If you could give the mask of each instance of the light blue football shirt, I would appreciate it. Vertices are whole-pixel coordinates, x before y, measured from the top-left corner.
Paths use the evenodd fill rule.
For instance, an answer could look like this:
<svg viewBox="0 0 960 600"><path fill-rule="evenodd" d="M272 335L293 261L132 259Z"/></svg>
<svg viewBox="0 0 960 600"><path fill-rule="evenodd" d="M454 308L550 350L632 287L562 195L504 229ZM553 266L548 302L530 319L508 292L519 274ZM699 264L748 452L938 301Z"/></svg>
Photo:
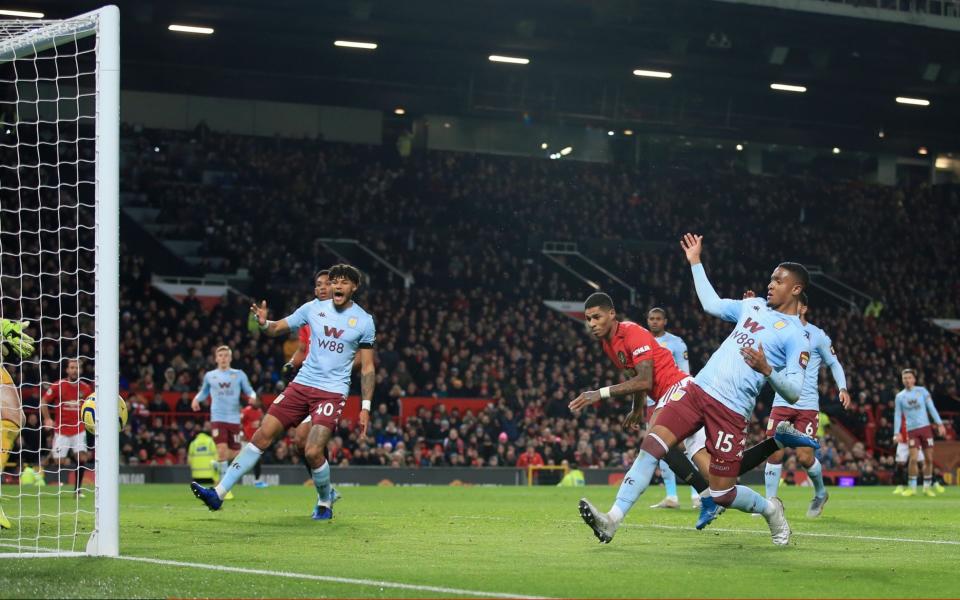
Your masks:
<svg viewBox="0 0 960 600"><path fill-rule="evenodd" d="M241 393L249 396L255 394L247 376L244 372L238 369L231 368L225 370L217 369L207 372L204 376L201 388L196 398L199 403L210 397L211 422L222 422L236 424L240 424L240 403Z"/></svg>
<svg viewBox="0 0 960 600"><path fill-rule="evenodd" d="M296 329L309 324L311 335L308 355L294 380L295 383L329 392L337 393L345 396L349 391L352 369L355 355L360 348L373 346L375 339L375 327L373 317L354 302L349 308L338 312L332 300L320 300L316 299L304 304L284 320L292 328Z"/></svg>

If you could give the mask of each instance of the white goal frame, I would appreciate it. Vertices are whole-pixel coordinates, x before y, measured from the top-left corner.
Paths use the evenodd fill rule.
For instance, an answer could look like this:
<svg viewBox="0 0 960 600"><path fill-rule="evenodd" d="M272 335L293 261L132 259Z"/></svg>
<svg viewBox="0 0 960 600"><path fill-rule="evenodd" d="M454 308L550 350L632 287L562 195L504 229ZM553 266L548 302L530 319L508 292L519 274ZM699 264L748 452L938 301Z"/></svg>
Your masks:
<svg viewBox="0 0 960 600"><path fill-rule="evenodd" d="M95 389L98 400L96 414L97 424L95 470L95 504L94 527L84 552L65 551L0 553L1 558L84 556L119 556L119 458L118 403L104 400L119 396L119 145L119 73L120 67L119 8L111 5L76 17L53 22L27 31L23 34L0 41L0 63L18 59L82 37L97 35L95 115L95 351Z"/></svg>

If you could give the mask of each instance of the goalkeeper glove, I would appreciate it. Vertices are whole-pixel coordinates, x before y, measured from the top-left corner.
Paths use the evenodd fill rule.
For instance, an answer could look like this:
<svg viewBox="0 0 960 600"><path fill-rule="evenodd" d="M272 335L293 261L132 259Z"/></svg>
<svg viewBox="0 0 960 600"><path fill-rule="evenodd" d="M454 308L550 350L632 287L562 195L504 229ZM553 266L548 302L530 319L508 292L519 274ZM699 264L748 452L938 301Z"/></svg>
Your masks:
<svg viewBox="0 0 960 600"><path fill-rule="evenodd" d="M34 353L36 341L22 330L29 325L29 321L13 321L6 319L0 319L0 339L3 345L5 356L9 350L13 352L21 359L26 358Z"/></svg>

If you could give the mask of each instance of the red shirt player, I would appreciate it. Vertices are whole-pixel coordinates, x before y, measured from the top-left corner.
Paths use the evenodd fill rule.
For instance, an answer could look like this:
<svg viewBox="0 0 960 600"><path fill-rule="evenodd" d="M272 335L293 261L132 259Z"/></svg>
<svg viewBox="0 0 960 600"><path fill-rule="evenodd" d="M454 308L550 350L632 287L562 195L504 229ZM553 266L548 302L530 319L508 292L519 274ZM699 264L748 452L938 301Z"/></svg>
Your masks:
<svg viewBox="0 0 960 600"><path fill-rule="evenodd" d="M645 402L647 395L656 401L650 424L654 421L658 410L667 402L683 396L682 387L692 377L678 368L670 351L659 344L649 330L635 323L617 320L613 301L607 294L595 293L585 301L585 319L592 333L600 340L605 353L617 367L632 376L626 382L596 390L583 392L568 406L575 412L602 399L613 397L634 396L632 411L623 422L624 428L638 429L643 424ZM670 452L664 459L680 480L689 483L701 494L708 488L707 480L700 474L707 473L710 459L705 449L705 432L701 429L683 441L687 456L696 463L699 473L693 470L693 466L681 455Z"/></svg>
<svg viewBox="0 0 960 600"><path fill-rule="evenodd" d="M670 351L660 345L647 329L633 322L617 320L612 301L606 294L593 294L586 302L585 319L592 333L600 340L604 351L618 369L626 371L631 378L620 384L582 393L570 405L571 410L579 410L602 399L613 397L634 396L633 410L624 421L624 427L638 428L644 422L644 404L648 395L656 401L664 401L673 387L690 376L678 368Z"/></svg>
<svg viewBox="0 0 960 600"><path fill-rule="evenodd" d="M260 397L256 397L253 403L243 407L241 410L241 426L244 437L247 441L251 440L255 432L259 427L264 414L261 407Z"/></svg>
<svg viewBox="0 0 960 600"><path fill-rule="evenodd" d="M69 358L66 369L66 377L52 384L43 395L41 399L41 413L45 426L55 430L52 455L58 462L63 463L72 453L78 469L86 461L87 445L87 434L81 419L81 406L86 397L94 392L93 386L79 379L80 371L79 360ZM75 477L75 482L79 495L83 477ZM52 407L54 417L50 417Z"/></svg>

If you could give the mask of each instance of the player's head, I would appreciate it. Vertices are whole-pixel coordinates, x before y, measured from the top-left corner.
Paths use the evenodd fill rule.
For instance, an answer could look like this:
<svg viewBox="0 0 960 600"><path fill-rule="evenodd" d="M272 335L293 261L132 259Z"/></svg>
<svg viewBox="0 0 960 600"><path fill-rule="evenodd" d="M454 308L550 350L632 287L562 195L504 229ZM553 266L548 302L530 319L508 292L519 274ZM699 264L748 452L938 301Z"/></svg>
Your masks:
<svg viewBox="0 0 960 600"><path fill-rule="evenodd" d="M648 329L656 336L658 336L664 333L667 323L667 318L665 310L656 306L648 311L647 320Z"/></svg>
<svg viewBox="0 0 960 600"><path fill-rule="evenodd" d="M616 323L616 311L612 300L610 296L600 291L589 296L584 303L584 312L586 324L595 336L601 339L607 337Z"/></svg>
<svg viewBox="0 0 960 600"><path fill-rule="evenodd" d="M330 269L325 269L317 272L314 277L315 293L316 298L322 301L329 299L331 295L330 276Z"/></svg>
<svg viewBox="0 0 960 600"><path fill-rule="evenodd" d="M913 388L916 384L917 379L916 370L911 368L907 368L901 371L901 378L904 385L907 389Z"/></svg>
<svg viewBox="0 0 960 600"><path fill-rule="evenodd" d="M223 369L229 368L232 360L232 350L227 345L220 345L215 351L215 359L218 368Z"/></svg>
<svg viewBox="0 0 960 600"><path fill-rule="evenodd" d="M77 381L79 377L80 371L80 364L78 359L68 359L66 366L66 373L68 381Z"/></svg>
<svg viewBox="0 0 960 600"><path fill-rule="evenodd" d="M809 274L807 270L802 264L794 262L782 262L773 272L768 286L767 301L767 306L775 310L787 309L795 307L799 300L799 295L807 288L809 281Z"/></svg>
<svg viewBox="0 0 960 600"><path fill-rule="evenodd" d="M329 276L332 298L335 306L339 308L348 306L353 295L360 286L361 276L360 271L351 265L343 264L337 264L330 268L329 272Z"/></svg>
<svg viewBox="0 0 960 600"><path fill-rule="evenodd" d="M807 319L807 314L809 307L809 302L808 297L805 291L800 294L798 301L798 314L802 322L806 325Z"/></svg>

